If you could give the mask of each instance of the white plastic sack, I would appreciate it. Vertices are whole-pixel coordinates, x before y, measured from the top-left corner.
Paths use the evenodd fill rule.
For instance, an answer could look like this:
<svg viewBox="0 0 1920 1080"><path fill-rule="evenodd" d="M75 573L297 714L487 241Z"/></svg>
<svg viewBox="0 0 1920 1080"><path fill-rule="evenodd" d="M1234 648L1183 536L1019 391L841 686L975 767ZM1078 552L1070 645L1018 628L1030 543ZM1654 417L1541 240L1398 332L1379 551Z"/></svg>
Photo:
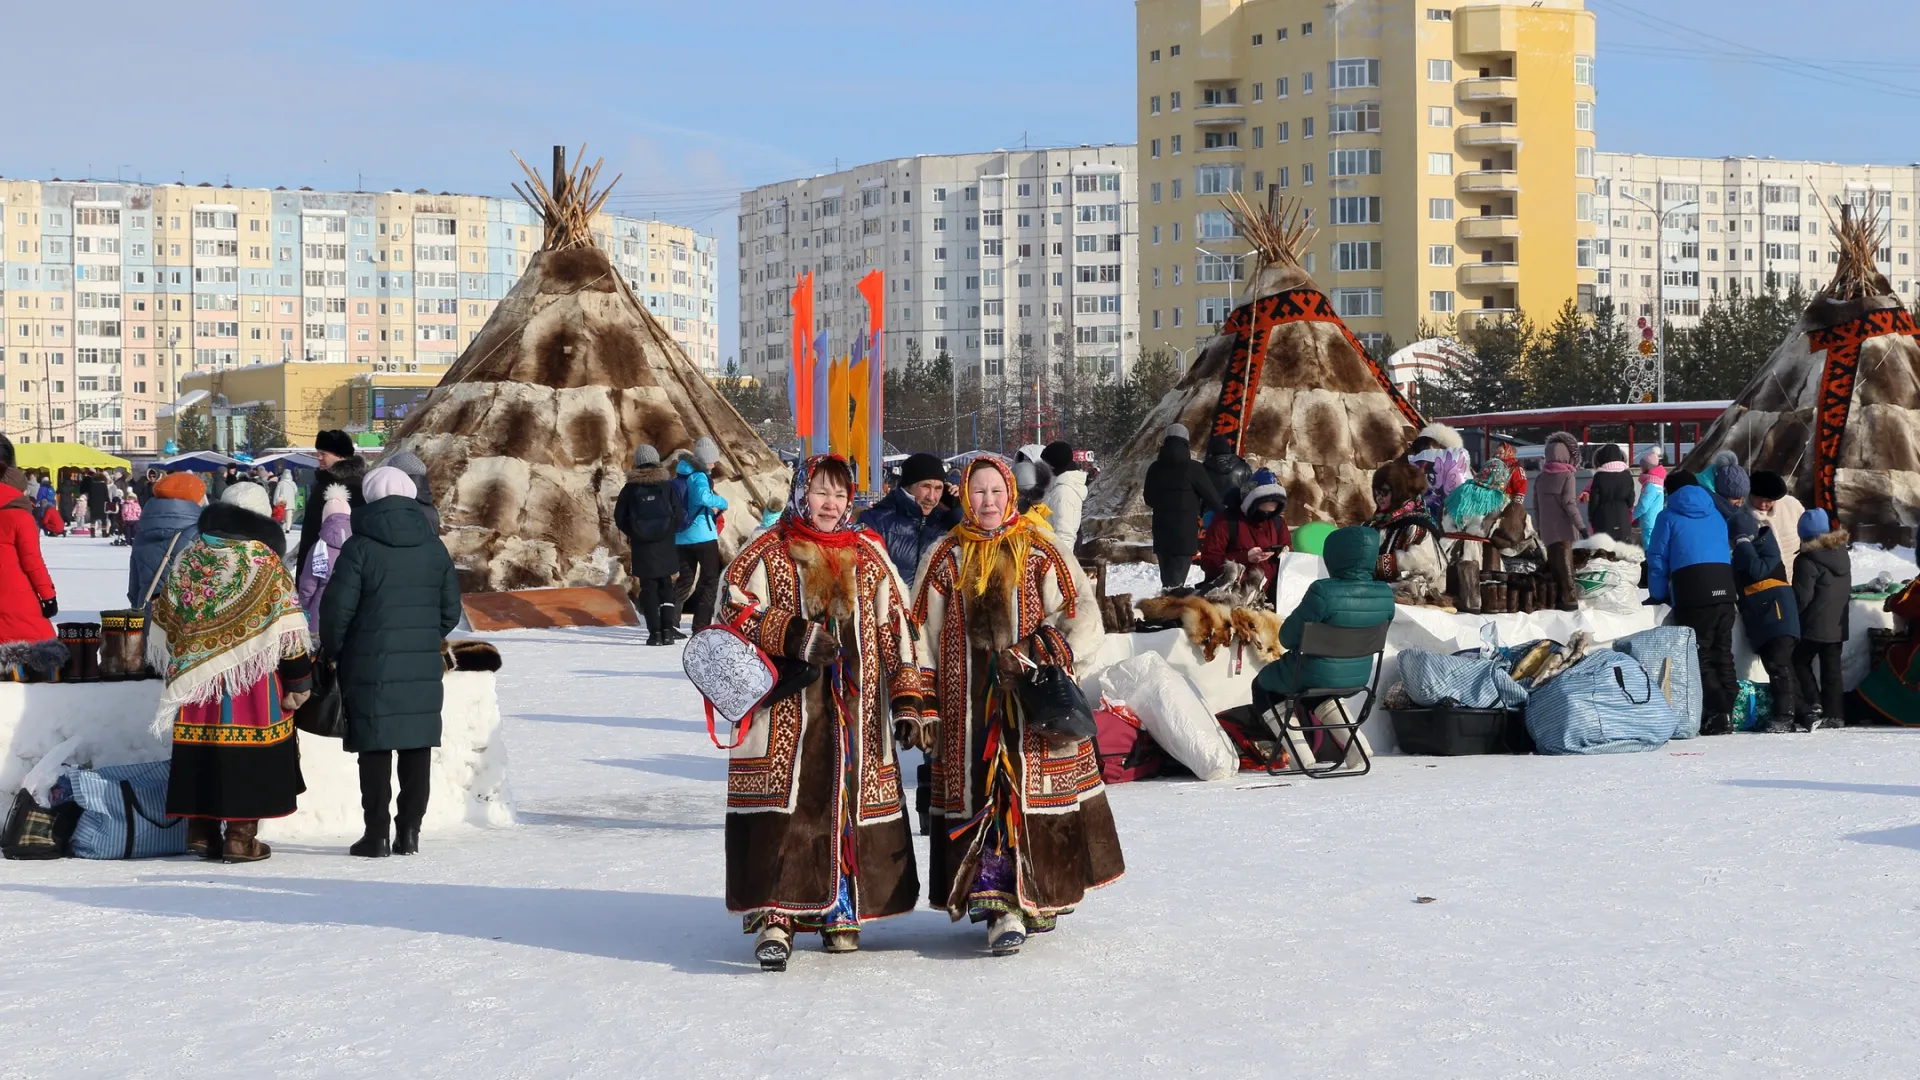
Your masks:
<svg viewBox="0 0 1920 1080"><path fill-rule="evenodd" d="M1219 723L1189 686L1157 653L1141 653L1109 668L1099 675L1100 695L1111 702L1125 702L1160 747L1204 781L1217 781L1235 778L1239 768L1239 754Z"/></svg>

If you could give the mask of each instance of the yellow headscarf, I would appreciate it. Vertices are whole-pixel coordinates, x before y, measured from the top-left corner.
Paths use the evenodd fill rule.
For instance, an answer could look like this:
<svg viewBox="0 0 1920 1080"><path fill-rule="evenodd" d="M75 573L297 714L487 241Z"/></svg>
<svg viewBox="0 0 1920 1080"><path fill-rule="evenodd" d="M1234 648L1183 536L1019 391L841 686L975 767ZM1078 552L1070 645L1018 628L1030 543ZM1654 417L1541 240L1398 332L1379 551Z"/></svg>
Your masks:
<svg viewBox="0 0 1920 1080"><path fill-rule="evenodd" d="M962 523L954 528L953 535L960 540L960 566L958 584L962 596L984 594L992 581L999 580L1012 589L1026 564L1036 535L1049 531L1050 510L1042 505L1036 505L1024 513L1014 513L1018 498L1018 486L1011 468L997 457L979 457L969 464L965 473L966 483L981 468L992 468L1000 474L1007 488L1009 517L1000 528L989 531L978 525L968 492L963 488L965 515Z"/></svg>

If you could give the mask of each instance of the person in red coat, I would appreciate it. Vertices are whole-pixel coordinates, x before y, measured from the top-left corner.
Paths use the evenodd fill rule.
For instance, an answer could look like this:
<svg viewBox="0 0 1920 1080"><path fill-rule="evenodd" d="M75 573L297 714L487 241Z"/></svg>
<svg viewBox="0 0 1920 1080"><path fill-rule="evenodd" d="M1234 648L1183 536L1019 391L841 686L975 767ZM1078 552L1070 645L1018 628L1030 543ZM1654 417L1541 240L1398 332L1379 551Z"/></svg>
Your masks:
<svg viewBox="0 0 1920 1080"><path fill-rule="evenodd" d="M1261 470L1255 475L1237 503L1229 504L1224 512L1215 516L1204 535L1199 562L1209 581L1218 579L1227 563L1238 563L1259 577L1264 591L1271 601L1278 578L1274 571L1274 559L1291 546L1290 531L1281 516L1286 506L1286 492L1269 470Z"/></svg>
<svg viewBox="0 0 1920 1080"><path fill-rule="evenodd" d="M47 677L65 663L66 651L49 620L58 610L56 593L40 552L38 529L31 502L23 493L26 477L15 465L15 452L11 441L0 435L0 670L19 678L23 668L34 668Z"/></svg>

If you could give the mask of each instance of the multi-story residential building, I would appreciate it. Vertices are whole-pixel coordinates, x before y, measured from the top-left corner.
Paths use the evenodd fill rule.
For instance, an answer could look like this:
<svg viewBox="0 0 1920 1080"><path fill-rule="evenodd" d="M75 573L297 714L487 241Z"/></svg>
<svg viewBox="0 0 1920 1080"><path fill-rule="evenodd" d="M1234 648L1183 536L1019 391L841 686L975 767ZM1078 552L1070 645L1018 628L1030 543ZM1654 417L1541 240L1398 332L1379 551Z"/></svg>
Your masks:
<svg viewBox="0 0 1920 1080"><path fill-rule="evenodd" d="M1748 157L1702 158L1605 153L1599 154L1594 202L1596 289L1628 317L1650 316L1663 307L1669 324L1690 325L1715 295L1787 290L1797 285L1810 292L1824 284L1839 259L1833 231L1845 206L1877 215L1887 232L1878 267L1904 301L1913 303L1920 278L1920 166L1851 165Z"/></svg>
<svg viewBox="0 0 1920 1080"><path fill-rule="evenodd" d="M1062 363L1071 355L1087 374L1118 375L1139 351L1135 147L1110 145L900 158L743 192L740 217L740 347L744 374L780 378L790 365L791 299L799 273L814 272L815 330L826 330L836 354L868 323L857 284L872 268L886 271L885 351L890 363L902 363L913 348L930 358L947 352L962 370L976 370L987 379L1019 374L1020 361Z"/></svg>
<svg viewBox="0 0 1920 1080"><path fill-rule="evenodd" d="M1264 206L1270 185L1300 204L1320 232L1305 263L1357 335L1374 347L1387 335L1404 344L1414 339L1421 324L1557 308L1593 285L1594 19L1577 0L1482 4L1440 0L1139 0L1137 16L1143 343L1189 349L1206 339L1230 309L1250 267L1221 200L1233 190Z"/></svg>
<svg viewBox="0 0 1920 1080"><path fill-rule="evenodd" d="M376 193L88 182L0 181L0 336L7 360L0 378L0 430L18 441L77 441L131 454L160 450L155 425L159 410L180 395L187 374L283 362L361 365L372 371L409 371L450 363L477 333L542 241L537 216L519 200L420 191ZM719 368L715 239L663 223L602 214L595 234L631 287L693 360L710 372Z"/></svg>

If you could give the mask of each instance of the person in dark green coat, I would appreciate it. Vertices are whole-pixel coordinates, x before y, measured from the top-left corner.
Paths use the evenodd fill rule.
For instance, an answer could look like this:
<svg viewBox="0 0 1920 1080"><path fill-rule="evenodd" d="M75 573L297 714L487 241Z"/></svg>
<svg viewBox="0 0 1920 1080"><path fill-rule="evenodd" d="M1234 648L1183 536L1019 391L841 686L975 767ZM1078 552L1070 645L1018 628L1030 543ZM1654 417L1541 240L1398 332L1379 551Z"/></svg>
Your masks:
<svg viewBox="0 0 1920 1080"><path fill-rule="evenodd" d="M1345 628L1371 627L1392 621L1395 611L1392 586L1374 579L1374 568L1380 549L1380 533L1364 526L1350 526L1333 531L1325 540L1323 555L1330 577L1314 581L1280 628L1280 642L1288 653L1262 669L1254 681L1253 704L1262 713L1290 693L1313 687L1339 687L1365 684L1371 672L1370 658L1305 660L1297 653L1307 623L1322 623Z"/></svg>
<svg viewBox="0 0 1920 1080"><path fill-rule="evenodd" d="M413 482L396 468L369 470L361 484L365 503L352 511L353 535L342 548L321 606L320 631L325 655L334 659L346 723L345 750L358 754L365 835L350 848L351 854L368 857L416 853L429 793L431 750L440 744L443 695L441 645L462 617L454 564L417 501ZM399 758L399 799L393 839L388 836L395 752Z"/></svg>

